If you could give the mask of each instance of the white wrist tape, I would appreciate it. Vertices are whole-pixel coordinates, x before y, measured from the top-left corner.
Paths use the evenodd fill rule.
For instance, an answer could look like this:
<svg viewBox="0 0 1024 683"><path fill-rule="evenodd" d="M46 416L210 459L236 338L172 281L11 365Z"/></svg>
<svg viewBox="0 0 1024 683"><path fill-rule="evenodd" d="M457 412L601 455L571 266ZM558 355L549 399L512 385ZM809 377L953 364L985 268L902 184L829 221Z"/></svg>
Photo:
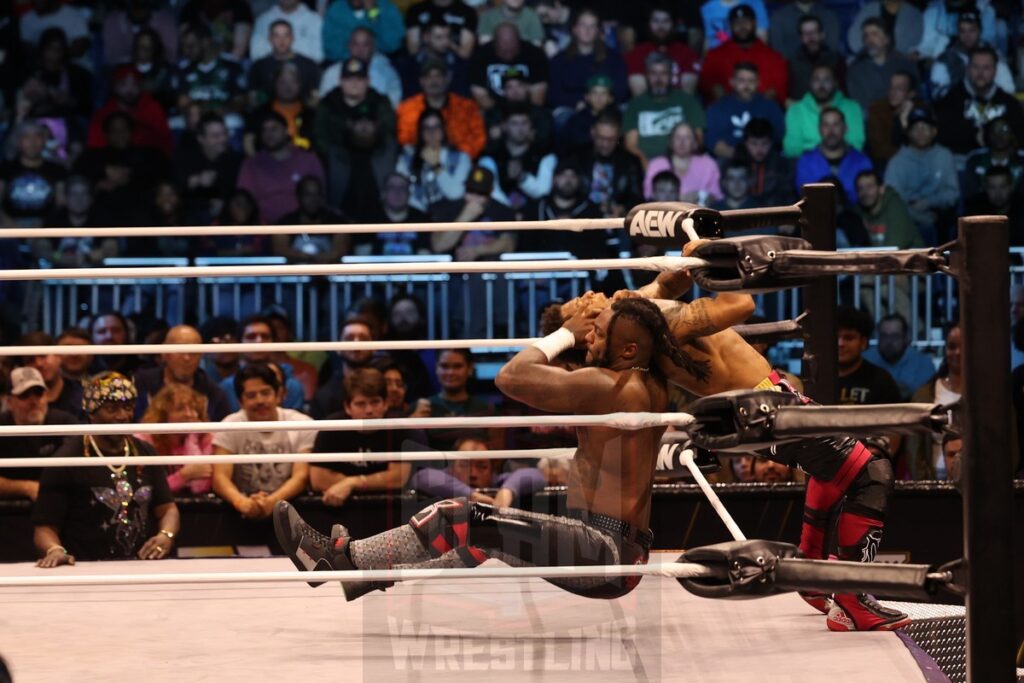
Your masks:
<svg viewBox="0 0 1024 683"><path fill-rule="evenodd" d="M550 362L564 351L575 347L575 335L569 330L563 327L550 334L536 342L532 345L542 352Z"/></svg>

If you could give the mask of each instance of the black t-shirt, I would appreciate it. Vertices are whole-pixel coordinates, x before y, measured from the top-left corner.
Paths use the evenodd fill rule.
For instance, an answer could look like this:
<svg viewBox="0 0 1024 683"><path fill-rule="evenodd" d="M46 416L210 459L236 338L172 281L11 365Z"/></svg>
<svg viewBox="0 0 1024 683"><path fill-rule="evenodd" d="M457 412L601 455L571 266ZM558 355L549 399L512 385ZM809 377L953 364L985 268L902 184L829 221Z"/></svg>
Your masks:
<svg viewBox="0 0 1024 683"><path fill-rule="evenodd" d="M353 242L356 248L366 249L368 244L371 255L397 255L401 256L418 254L421 250L431 251L430 233L420 232L395 232L378 234L360 233L353 235ZM431 220L428 215L416 209L410 207L405 219L399 223L427 223ZM369 223L394 223L384 210L380 202L377 202Z"/></svg>
<svg viewBox="0 0 1024 683"><path fill-rule="evenodd" d="M32 512L32 524L56 527L62 544L79 560L134 559L140 547L158 531L153 509L173 501L163 466L127 466L122 479L106 467L48 468L41 477L39 495ZM55 457L83 457L85 444L83 437L72 437L53 453ZM156 455L155 448L131 436L138 455Z"/></svg>
<svg viewBox="0 0 1024 683"><path fill-rule="evenodd" d="M317 434L313 449L313 453L372 453L414 451L421 451L425 448L411 439L410 433L404 430L381 430L374 432L340 431L321 431ZM313 465L349 476L367 475L387 470L389 462L340 462L326 463L320 462ZM327 419L332 420L348 419L348 415L343 411L329 415Z"/></svg>
<svg viewBox="0 0 1024 683"><path fill-rule="evenodd" d="M489 199L483 213L476 221L482 224L480 230L487 230L486 223L494 221L502 222L516 220L515 213L508 207L492 199ZM449 222L454 220L465 206L464 200L442 200L431 206L431 217L434 222Z"/></svg>
<svg viewBox="0 0 1024 683"><path fill-rule="evenodd" d="M406 25L410 27L418 27L422 30L436 17L440 19L451 28L452 40L453 44L458 45L460 29L466 29L473 33L476 33L477 19L476 12L464 4L461 0L457 0L447 7L438 7L430 0L423 0L410 6L405 15Z"/></svg>
<svg viewBox="0 0 1024 683"><path fill-rule="evenodd" d="M529 230L520 234L517 246L517 251L528 252L568 251L580 259L597 259L614 257L609 247L607 230L587 230L577 233L561 230ZM568 210L561 210L553 204L549 196L525 205L523 219L529 221L542 221L560 219L594 219L602 217L600 210L585 197L581 197L577 203Z"/></svg>
<svg viewBox="0 0 1024 683"><path fill-rule="evenodd" d="M87 149L76 162L76 172L86 175L94 184L107 178L109 170L127 168L130 177L127 182L111 189L95 191L95 209L116 226L148 224L151 214L155 185L167 174L167 163L165 157L153 147L132 146L123 150L110 147Z"/></svg>
<svg viewBox="0 0 1024 683"><path fill-rule="evenodd" d="M0 458L39 457L49 457L62 445L67 437L53 435L49 436L12 436L0 437ZM40 480L41 467L0 468L0 477L18 480ZM50 407L44 420L44 425L78 424L79 420L72 414ZM2 412L0 416L0 426L11 426L15 424L13 416L10 412Z"/></svg>
<svg viewBox="0 0 1024 683"><path fill-rule="evenodd" d="M248 86L250 90L259 92L264 99L271 99L274 92L274 79L280 69L287 64L292 64L297 68L300 85L300 99L307 99L311 91L318 88L320 80L320 71L315 62L307 57L297 54L282 60L271 54L255 61L250 68L248 76Z"/></svg>
<svg viewBox="0 0 1024 683"><path fill-rule="evenodd" d="M49 71L40 67L34 74L52 91L61 91L66 98L61 101L59 105L54 103L55 108L62 113L81 116L87 119L93 114L92 74L84 68L73 63L55 71Z"/></svg>
<svg viewBox="0 0 1024 683"><path fill-rule="evenodd" d="M848 376L838 378L839 398L838 403L842 405L869 405L902 402L900 391L895 381L887 371L869 362L864 360L859 368Z"/></svg>
<svg viewBox="0 0 1024 683"><path fill-rule="evenodd" d="M20 160L16 159L0 165L0 179L4 181L3 207L6 213L13 218L37 219L41 222L53 208L58 184L66 178L66 172L60 165L46 160L37 168L26 167Z"/></svg>
<svg viewBox="0 0 1024 683"><path fill-rule="evenodd" d="M234 43L234 28L236 24L244 23L252 26L254 19L250 3L243 0L191 0L182 7L179 17L180 26L204 24L209 27L214 38L222 47L226 51L230 52Z"/></svg>
<svg viewBox="0 0 1024 683"><path fill-rule="evenodd" d="M82 404L83 391L81 382L65 378L63 388L59 396L49 404L49 411L52 412L55 410L63 412L74 418L75 422L82 422L85 416Z"/></svg>
<svg viewBox="0 0 1024 683"><path fill-rule="evenodd" d="M231 193L235 189L239 172L243 159L242 155L231 149L227 149L219 156L211 160L202 151L198 142L192 137L184 135L177 147L172 162L172 170L173 178L185 202L195 209L208 209L210 202L217 200L226 201ZM188 182L189 177L200 174L206 171L212 171L215 177L213 183L208 186L189 187Z"/></svg>
<svg viewBox="0 0 1024 683"><path fill-rule="evenodd" d="M432 417L478 417L494 415L495 411L491 404L478 396L470 395L465 402L455 402L445 399L440 394L429 397ZM430 430L427 435L430 447L436 450L447 451L453 450L457 441L461 438L472 437L487 439L486 429L451 428Z"/></svg>
<svg viewBox="0 0 1024 683"><path fill-rule="evenodd" d="M498 57L493 41L476 50L470 61L469 68L469 80L471 85L487 89L494 96L503 97L502 76L511 68L515 67L524 74L528 83L533 84L548 81L548 61L542 50L527 42L521 43L520 53L515 59L505 60Z"/></svg>

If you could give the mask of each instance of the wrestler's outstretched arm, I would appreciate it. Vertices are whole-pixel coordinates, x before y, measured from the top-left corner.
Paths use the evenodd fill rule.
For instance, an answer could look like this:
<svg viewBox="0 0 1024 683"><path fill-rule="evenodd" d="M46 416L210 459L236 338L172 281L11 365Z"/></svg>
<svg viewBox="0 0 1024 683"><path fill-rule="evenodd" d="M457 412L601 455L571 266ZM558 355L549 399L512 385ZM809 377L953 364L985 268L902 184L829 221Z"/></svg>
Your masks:
<svg viewBox="0 0 1024 683"><path fill-rule="evenodd" d="M586 414L595 410L597 397L604 396L614 383L607 374L597 368L589 367L571 371L552 365L548 353L554 353L553 358L557 356L557 350L544 350L543 341L536 345L525 348L514 356L499 372L494 383L506 396L539 410L565 414ZM581 310L564 322L563 329L573 333L575 346L582 344L600 310Z"/></svg>
<svg viewBox="0 0 1024 683"><path fill-rule="evenodd" d="M690 289L692 283L688 271L662 272L655 281L639 289L635 293L645 298L656 299L677 341L683 342L696 337L711 335L743 322L755 311L754 299L747 293L720 292L713 297L700 297L689 304L661 299L676 299ZM697 240L684 244L683 255L690 256L696 248L709 240Z"/></svg>
<svg viewBox="0 0 1024 683"><path fill-rule="evenodd" d="M676 341L681 343L699 337L706 336L720 332L742 323L755 311L754 300L748 295L737 295L722 293L714 298L701 297L690 303L674 301L656 301L662 312Z"/></svg>
<svg viewBox="0 0 1024 683"><path fill-rule="evenodd" d="M636 294L643 298L672 300L677 299L691 289L693 282L688 270L680 270L678 271L665 271L658 274L654 281L635 290Z"/></svg>

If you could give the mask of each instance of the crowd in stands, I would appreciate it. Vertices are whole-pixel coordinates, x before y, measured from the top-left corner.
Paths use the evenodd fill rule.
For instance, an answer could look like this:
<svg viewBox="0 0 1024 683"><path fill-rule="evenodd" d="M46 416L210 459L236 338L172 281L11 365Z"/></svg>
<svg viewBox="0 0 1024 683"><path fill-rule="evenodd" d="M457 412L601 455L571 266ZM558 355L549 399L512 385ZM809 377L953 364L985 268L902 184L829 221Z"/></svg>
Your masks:
<svg viewBox="0 0 1024 683"><path fill-rule="evenodd" d="M1012 0L710 0L706 2L517 0L139 0L119 2L0 0L0 132L7 153L0 167L0 228L218 225L479 222L482 229L468 232L141 238L40 238L8 242L0 252L0 269L98 266L113 256L282 256L290 263L330 263L348 255L444 254L461 261L488 260L508 252L562 250L582 258L657 253L613 234L488 232L491 220L619 217L644 200L683 201L725 210L792 203L805 182L835 183L839 246L916 247L943 244L965 212L1007 215L1013 245L1024 246L1024 158L1017 135L1024 135L1022 3ZM141 356L42 355L19 358L4 369L2 424L299 420L523 413L474 379L474 358L463 350L439 352L308 354L265 353ZM566 476L559 463L471 460L426 467L395 463L196 465L173 467L151 500L162 511L172 496L220 496L246 519L266 518L274 502L311 491L336 507L355 494L413 489L432 496L469 495L507 506ZM908 293L899 287L892 312L842 311L839 338L841 399L844 404L956 399L961 391L958 327L947 330L942 358L926 356L910 344ZM572 446L570 430L538 429L477 432L233 432L143 436L130 442L139 453L183 454L371 452ZM81 325L46 334L37 326L38 290L0 282L0 340L29 345L286 341L291 338L290 320L280 313L140 326L117 310L85 311ZM425 308L414 296L400 295L388 302L363 302L345 314L340 340L425 339ZM959 442L931 443L892 436L871 445L894 457L903 478L955 477ZM83 393L97 377L123 378L136 394L129 416L84 408ZM112 449L110 441L5 438L4 453L30 455ZM721 479L775 481L800 475L759 460L736 461L722 471ZM40 471L2 471L0 496L41 500ZM49 496L36 522L44 527L79 502ZM472 306L479 291L453 291L452 316ZM1024 292L1015 292L1014 322L1024 317ZM622 282L609 276L602 289L617 290ZM39 548L64 546L46 534ZM1019 396L1024 371L1014 373Z"/></svg>

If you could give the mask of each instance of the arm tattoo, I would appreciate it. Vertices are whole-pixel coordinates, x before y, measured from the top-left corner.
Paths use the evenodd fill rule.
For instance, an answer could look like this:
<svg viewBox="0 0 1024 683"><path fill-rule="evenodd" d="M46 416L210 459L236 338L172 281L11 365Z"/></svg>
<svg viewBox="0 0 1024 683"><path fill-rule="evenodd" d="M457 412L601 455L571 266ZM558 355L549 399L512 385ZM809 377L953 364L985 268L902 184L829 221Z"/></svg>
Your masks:
<svg viewBox="0 0 1024 683"><path fill-rule="evenodd" d="M688 305L684 304L673 322L672 328L677 339L687 339L709 335L719 331L713 323L708 310L708 299L700 298Z"/></svg>
<svg viewBox="0 0 1024 683"><path fill-rule="evenodd" d="M670 360L700 382L707 383L710 377L711 363L707 360L697 360L682 344L686 344L699 351L709 353L708 347L699 339L701 330L710 329L703 334L715 333L717 329L710 326L710 318L707 313L704 299L699 299L693 304L678 302L664 308L662 312L665 318L668 329L666 348L676 347L677 353L669 353Z"/></svg>

